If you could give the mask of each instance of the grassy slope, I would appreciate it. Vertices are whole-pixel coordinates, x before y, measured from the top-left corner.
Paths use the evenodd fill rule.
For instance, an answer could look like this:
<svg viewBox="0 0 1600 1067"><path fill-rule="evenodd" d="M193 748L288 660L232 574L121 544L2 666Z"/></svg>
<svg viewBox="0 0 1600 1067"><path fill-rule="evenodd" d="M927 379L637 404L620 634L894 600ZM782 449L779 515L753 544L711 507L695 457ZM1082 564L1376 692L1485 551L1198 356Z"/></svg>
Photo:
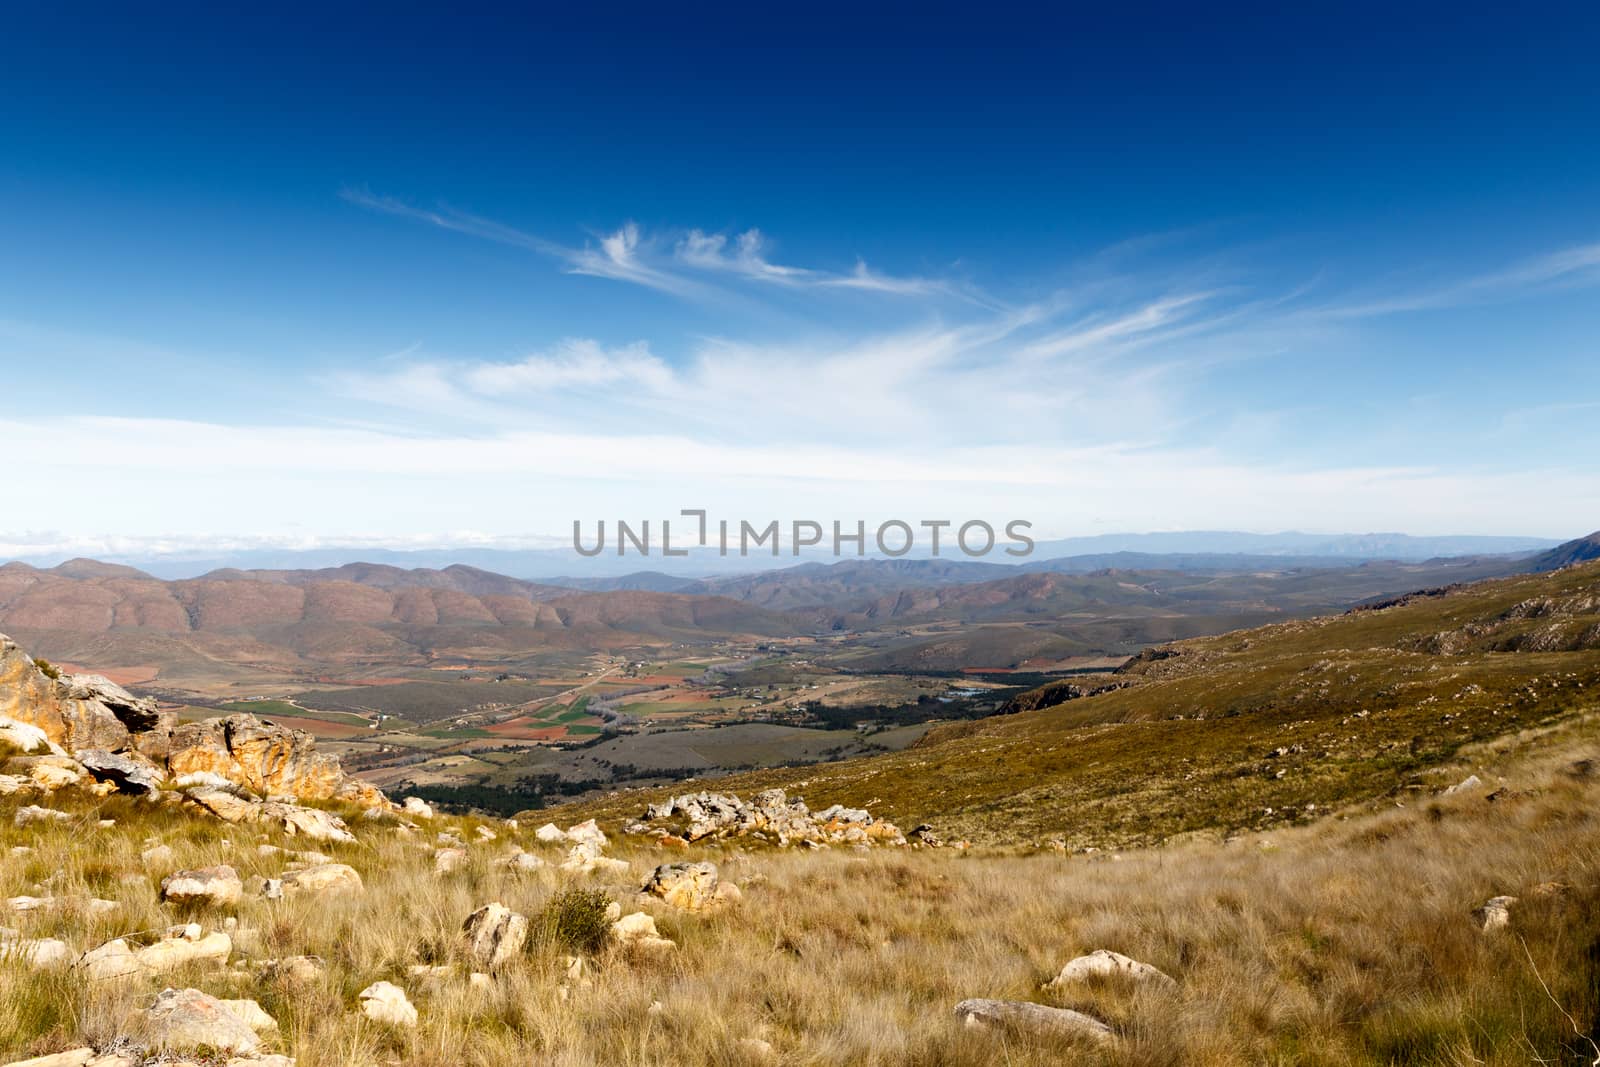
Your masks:
<svg viewBox="0 0 1600 1067"><path fill-rule="evenodd" d="M327 849L364 875L365 894L268 901L258 896L196 916L210 928L235 915L240 927L233 965L93 985L64 970L37 976L18 961L0 959L0 1062L89 1043L105 1048L165 984L257 999L281 1026L270 1043L309 1067L566 1065L755 1064L738 1043L749 1036L772 1042L782 1063L817 1065L1219 1067L1238 1065L1579 1064L1594 1058L1563 1012L1588 1030L1600 1004L1592 948L1600 934L1600 734L1593 716L1472 754L1514 787L1492 804L1482 791L1223 845L1199 842L1112 857L908 851L812 853L694 849L746 888L744 903L719 915L689 915L638 900L636 889L653 865L685 856L624 838L613 849L632 864L625 876L578 880L550 869L517 876L494 865L512 836L534 850L530 824L480 844L472 820L434 819L426 836L449 826L472 842L466 867L439 877L423 839L358 821L361 844ZM174 848L173 868L232 862L245 876L281 874L284 858L257 854L258 840L293 848L302 843L134 801L58 793L52 803L79 816L77 825L12 827L13 797L0 800L0 893L98 894L122 905L114 915L35 911L7 918L26 935L61 937L78 950L130 931L158 931L190 914L158 901L163 865L146 870L138 851L154 840ZM564 990L563 945L540 935L482 992L469 987L458 928L465 914L491 899L536 917L564 886L595 885L632 910L644 906L680 949L658 962L599 952L584 983ZM950 1008L967 996L1017 997L1088 1011L1112 1023L1120 1039L1104 1053L963 1030ZM1107 947L1156 964L1178 980L1171 991L1098 982L1057 992L1040 987L1069 957ZM377 979L402 984L420 1009L420 1027L401 1032L360 1019L355 994ZM328 974L308 984L255 976L259 960L307 953L321 957ZM1518 896L1508 931L1480 935L1470 910L1501 892ZM415 963L452 967L432 983L408 973Z"/></svg>
<svg viewBox="0 0 1600 1067"><path fill-rule="evenodd" d="M1173 657L1133 665L1130 688L1030 713L937 728L910 751L824 766L762 771L716 780L709 787L743 794L774 785L802 794L815 806L837 802L866 807L904 825L930 821L948 835L1019 844L1060 838L1072 846L1126 847L1194 833L1227 834L1312 818L1314 812L1444 784L1434 769L1453 763L1462 745L1553 723L1595 705L1600 673L1600 563L1549 574L1490 581L1387 609L1287 623L1178 644ZM646 799L672 790L629 792L572 807L574 815L635 816ZM1505 651L1500 649L1566 647L1588 643L1576 651ZM1555 609L1517 607L1550 597Z"/></svg>

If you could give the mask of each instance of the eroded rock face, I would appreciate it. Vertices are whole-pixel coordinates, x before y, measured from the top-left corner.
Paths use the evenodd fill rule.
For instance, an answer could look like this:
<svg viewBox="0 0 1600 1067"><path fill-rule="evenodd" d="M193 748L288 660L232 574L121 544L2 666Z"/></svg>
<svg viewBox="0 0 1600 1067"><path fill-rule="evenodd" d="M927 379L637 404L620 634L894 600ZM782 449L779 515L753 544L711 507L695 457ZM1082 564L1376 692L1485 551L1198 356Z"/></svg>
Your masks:
<svg viewBox="0 0 1600 1067"><path fill-rule="evenodd" d="M117 751L131 747L132 732L153 729L163 718L154 701L135 697L107 679L96 675L69 675L58 679L50 677L37 667L31 657L9 638L0 634L0 717L39 728L49 742L69 752L85 747Z"/></svg>
<svg viewBox="0 0 1600 1067"><path fill-rule="evenodd" d="M322 800L335 798L345 780L337 758L316 752L314 738L304 731L288 729L246 714L240 714L221 719L186 724L173 731L167 763L174 776L199 773L213 774L260 794Z"/></svg>

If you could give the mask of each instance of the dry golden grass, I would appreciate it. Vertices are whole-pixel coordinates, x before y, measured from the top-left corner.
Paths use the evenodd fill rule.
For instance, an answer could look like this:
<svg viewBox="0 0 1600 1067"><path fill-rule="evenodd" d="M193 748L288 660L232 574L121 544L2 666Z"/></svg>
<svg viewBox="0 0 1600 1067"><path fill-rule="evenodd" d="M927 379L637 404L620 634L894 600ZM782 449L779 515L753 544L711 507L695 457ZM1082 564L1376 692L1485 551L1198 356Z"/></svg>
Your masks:
<svg viewBox="0 0 1600 1067"><path fill-rule="evenodd" d="M257 998L282 1027L277 1046L304 1066L726 1064L758 1062L742 1039L770 1041L781 1063L919 1065L1102 1063L1107 1065L1588 1063L1596 1057L1579 1032L1591 1035L1600 1005L1600 769L1586 777L1572 765L1600 755L1600 725L1583 716L1558 727L1509 737L1470 753L1480 774L1504 774L1510 790L1492 803L1480 791L1214 843L1082 856L903 851L796 853L719 846L699 851L746 889L744 903L716 915L689 915L637 900L636 889L652 865L682 857L623 839L612 850L633 864L628 878L585 879L548 869L519 876L495 866L513 839L536 852L528 826L470 846L467 866L435 876L429 838L449 826L473 842L476 819L438 818L418 837L360 822L361 845L323 848L363 873L365 894L272 902L252 897L225 912L259 934L258 946L241 938L234 965L91 987L69 972L38 976L14 961L0 964L0 1051L13 1057L111 1041L164 984ZM257 855L260 842L295 848L306 844L133 801L59 795L51 802L81 815L76 827L11 827L14 800L0 801L0 895L93 895L122 902L116 916L29 913L3 919L29 936L59 936L81 950L123 933L157 932L187 916L158 901L159 870L145 871L138 853L152 840L172 845L177 868L229 862L245 876L280 874L284 858ZM602 951L579 983L565 976L564 947L542 936L484 992L468 987L458 927L471 910L494 899L532 917L568 885L599 886L630 910L650 910L679 951L657 962ZM1080 1009L1110 1021L1120 1037L1106 1052L962 1029L950 1009L972 996L1030 999ZM1096 983L1058 996L1040 988L1068 959L1103 947L1155 964L1179 980L1171 992ZM413 1032L371 1024L356 1012L356 992L380 978L405 987L422 1015ZM254 962L303 953L323 958L327 974L308 986L257 977ZM1488 896L1516 894L1510 929L1485 936L1470 914ZM451 964L452 976L431 984L408 973L413 964Z"/></svg>

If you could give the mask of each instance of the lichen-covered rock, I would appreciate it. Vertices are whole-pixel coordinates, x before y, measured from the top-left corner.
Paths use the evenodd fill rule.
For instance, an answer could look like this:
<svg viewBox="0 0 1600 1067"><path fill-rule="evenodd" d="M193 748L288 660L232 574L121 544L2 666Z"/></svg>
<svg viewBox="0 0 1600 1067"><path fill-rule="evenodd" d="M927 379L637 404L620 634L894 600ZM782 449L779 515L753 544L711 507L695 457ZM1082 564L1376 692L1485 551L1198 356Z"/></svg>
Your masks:
<svg viewBox="0 0 1600 1067"><path fill-rule="evenodd" d="M260 1049L260 1040L254 1028L219 999L196 989L169 989L159 994L150 1008L141 1013L138 1022L139 1033L150 1049L161 1052L185 1052L206 1049L229 1052L254 1053Z"/></svg>

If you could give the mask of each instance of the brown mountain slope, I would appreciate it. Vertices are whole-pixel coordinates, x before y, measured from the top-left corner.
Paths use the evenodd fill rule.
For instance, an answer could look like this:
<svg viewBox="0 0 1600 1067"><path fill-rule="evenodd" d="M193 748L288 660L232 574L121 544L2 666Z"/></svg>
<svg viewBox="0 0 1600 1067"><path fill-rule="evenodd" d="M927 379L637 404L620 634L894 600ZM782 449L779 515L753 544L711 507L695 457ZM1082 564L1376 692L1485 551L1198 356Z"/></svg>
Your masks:
<svg viewBox="0 0 1600 1067"><path fill-rule="evenodd" d="M105 667L158 664L165 682L175 674L235 669L317 674L319 665L423 666L440 656L514 658L547 649L595 650L740 635L778 636L794 633L794 622L755 606L714 597L641 592L587 594L522 582L462 567L421 573L361 566L322 572L236 572L171 582L83 565L43 570L15 563L0 567L0 626L48 656ZM413 573L421 585L402 584Z"/></svg>

